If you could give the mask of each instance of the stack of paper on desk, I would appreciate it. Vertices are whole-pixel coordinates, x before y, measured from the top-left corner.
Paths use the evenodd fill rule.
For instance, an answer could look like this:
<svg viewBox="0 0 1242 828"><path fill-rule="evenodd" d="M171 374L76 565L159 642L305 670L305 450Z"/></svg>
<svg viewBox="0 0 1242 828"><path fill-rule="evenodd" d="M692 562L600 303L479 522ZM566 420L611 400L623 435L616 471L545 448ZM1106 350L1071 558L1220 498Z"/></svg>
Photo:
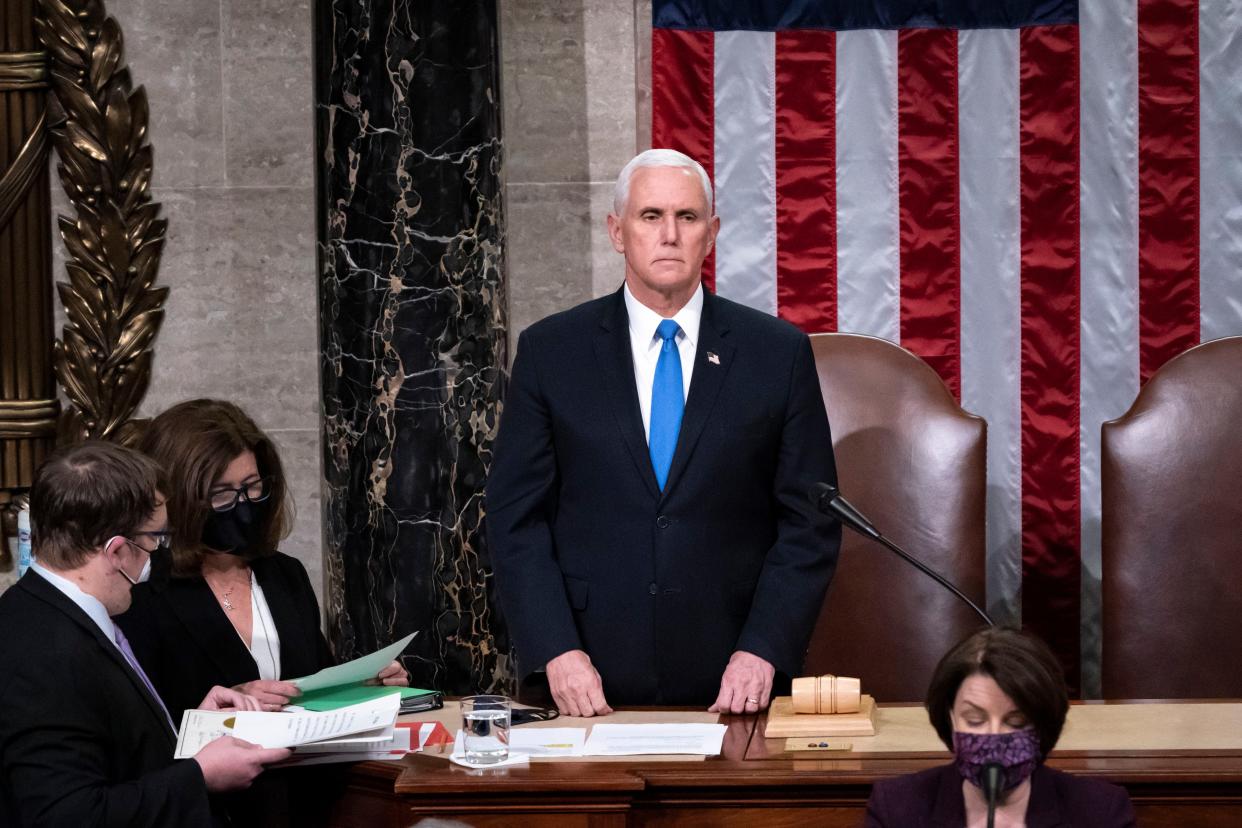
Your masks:
<svg viewBox="0 0 1242 828"><path fill-rule="evenodd" d="M288 747L299 753L314 753L317 761L356 761L366 758L387 758L392 751L409 751L409 730L394 728L399 709L399 696L388 695L374 700L325 712L186 711L183 717L174 759L192 758L206 744L221 736L228 735L268 748Z"/></svg>
<svg viewBox="0 0 1242 828"><path fill-rule="evenodd" d="M588 738L586 728L515 728L510 733L509 756L504 762L482 765L466 762L463 735L459 729L450 760L457 764L474 768L497 767L528 762L532 757L540 759L643 755L697 755L712 756L720 754L727 727L721 724L698 723L604 724L593 725Z"/></svg>

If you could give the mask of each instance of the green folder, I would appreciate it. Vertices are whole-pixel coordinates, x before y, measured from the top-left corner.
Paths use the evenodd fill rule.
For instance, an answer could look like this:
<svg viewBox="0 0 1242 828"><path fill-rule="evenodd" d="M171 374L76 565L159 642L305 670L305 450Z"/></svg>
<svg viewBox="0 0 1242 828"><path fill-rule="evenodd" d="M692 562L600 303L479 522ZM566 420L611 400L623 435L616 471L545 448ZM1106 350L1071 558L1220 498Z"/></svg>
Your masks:
<svg viewBox="0 0 1242 828"><path fill-rule="evenodd" d="M438 691L415 688L362 684L357 683L310 691L292 699L290 703L312 711L322 712L368 701L398 692L401 696L401 713L419 712L442 707L442 696Z"/></svg>

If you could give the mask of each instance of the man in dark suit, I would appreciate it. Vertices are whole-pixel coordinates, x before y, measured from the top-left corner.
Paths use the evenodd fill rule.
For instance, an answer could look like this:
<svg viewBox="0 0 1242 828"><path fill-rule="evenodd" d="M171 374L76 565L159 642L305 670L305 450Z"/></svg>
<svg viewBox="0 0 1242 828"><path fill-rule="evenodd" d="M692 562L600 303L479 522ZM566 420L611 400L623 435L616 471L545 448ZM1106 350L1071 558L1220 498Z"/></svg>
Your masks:
<svg viewBox="0 0 1242 828"><path fill-rule="evenodd" d="M806 493L815 481L836 482L831 441L808 338L791 325L703 291L700 270L719 230L709 179L700 165L678 152L653 149L634 158L620 174L607 229L614 247L625 259L625 286L616 293L547 318L525 330L520 339L487 489L488 535L500 599L515 645L520 676L544 668L556 706L572 716L609 713L609 701L625 704L708 704L716 711L753 712L768 706L775 672L797 673L839 552L840 526L815 514Z"/></svg>
<svg viewBox="0 0 1242 828"><path fill-rule="evenodd" d="M31 496L35 567L0 597L0 761L0 826L209 826L215 824L207 793L247 787L265 764L288 757L288 750L264 750L227 736L204 747L193 760L172 761L177 736L171 719L112 619L129 607L131 585L147 577L150 552L167 535L166 514L159 491L159 470L150 460L128 449L104 443L84 443L49 459L37 473ZM234 690L217 687L203 700L203 709L258 706Z"/></svg>

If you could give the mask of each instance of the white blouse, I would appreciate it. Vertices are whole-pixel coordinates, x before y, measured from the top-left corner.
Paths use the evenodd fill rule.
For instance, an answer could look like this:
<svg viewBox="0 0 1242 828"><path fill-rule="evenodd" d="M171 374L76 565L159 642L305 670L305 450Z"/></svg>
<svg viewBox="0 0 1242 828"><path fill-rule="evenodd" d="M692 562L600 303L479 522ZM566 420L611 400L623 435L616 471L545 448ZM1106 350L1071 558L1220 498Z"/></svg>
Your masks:
<svg viewBox="0 0 1242 828"><path fill-rule="evenodd" d="M250 653L256 664L260 679L267 680L278 680L280 676L280 644L277 630L262 589L252 570L251 577L252 609L252 639L247 645Z"/></svg>

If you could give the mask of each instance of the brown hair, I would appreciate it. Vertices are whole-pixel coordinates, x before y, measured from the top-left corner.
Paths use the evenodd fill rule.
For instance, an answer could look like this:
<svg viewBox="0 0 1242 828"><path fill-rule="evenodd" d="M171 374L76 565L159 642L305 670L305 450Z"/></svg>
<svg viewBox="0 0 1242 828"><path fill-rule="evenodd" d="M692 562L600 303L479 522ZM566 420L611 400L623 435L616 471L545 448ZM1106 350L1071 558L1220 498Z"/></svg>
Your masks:
<svg viewBox="0 0 1242 828"><path fill-rule="evenodd" d="M172 547L173 576L190 576L200 574L204 549L200 541L205 523L210 513L210 489L231 462L247 450L254 453L260 475L271 479L270 504L262 534L263 542L259 555L274 554L280 540L287 536L292 517L282 465L274 444L238 406L230 402L210 399L193 399L174 405L152 420L142 438L139 448L171 472L167 506L171 525L175 531Z"/></svg>
<svg viewBox="0 0 1242 828"><path fill-rule="evenodd" d="M97 548L115 536L130 536L157 510L158 493L166 489L165 480L158 465L150 459L129 448L101 441L88 441L61 450L46 460L36 472L30 496L32 547L38 561L58 570L72 570L86 563Z"/></svg>
<svg viewBox="0 0 1242 828"><path fill-rule="evenodd" d="M943 742L953 750L953 729L950 716L960 686L967 677L977 674L991 677L1031 723L1039 737L1041 757L1046 757L1058 741L1068 710L1068 694L1061 666L1047 645L1035 636L1015 629L989 628L975 633L951 649L937 665L928 689L925 705L932 724Z"/></svg>

